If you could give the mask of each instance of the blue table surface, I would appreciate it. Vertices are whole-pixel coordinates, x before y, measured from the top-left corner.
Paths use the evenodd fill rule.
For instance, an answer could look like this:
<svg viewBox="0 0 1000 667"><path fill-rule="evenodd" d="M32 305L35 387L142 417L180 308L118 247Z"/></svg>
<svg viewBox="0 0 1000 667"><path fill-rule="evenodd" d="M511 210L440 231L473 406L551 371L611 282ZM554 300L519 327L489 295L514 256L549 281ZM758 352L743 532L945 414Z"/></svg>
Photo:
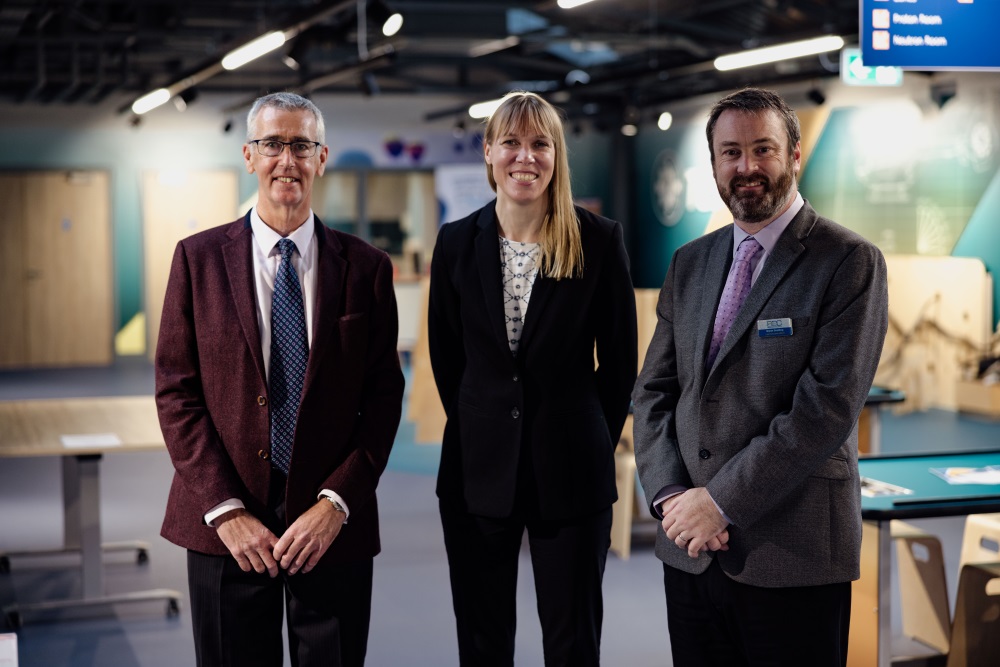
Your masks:
<svg viewBox="0 0 1000 667"><path fill-rule="evenodd" d="M862 514L864 518L873 519L912 518L1000 511L1000 484L950 484L932 472L931 468L979 468L991 465L1000 465L1000 450L963 453L869 458L859 460L860 476L911 489L913 494L872 497L862 497Z"/></svg>

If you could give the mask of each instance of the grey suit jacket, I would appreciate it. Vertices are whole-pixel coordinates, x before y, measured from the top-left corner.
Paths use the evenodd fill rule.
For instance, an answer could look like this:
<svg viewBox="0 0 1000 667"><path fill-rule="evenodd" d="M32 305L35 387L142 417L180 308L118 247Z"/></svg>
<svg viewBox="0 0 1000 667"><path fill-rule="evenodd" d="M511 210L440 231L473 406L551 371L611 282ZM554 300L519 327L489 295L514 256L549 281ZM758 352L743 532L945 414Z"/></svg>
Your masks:
<svg viewBox="0 0 1000 667"><path fill-rule="evenodd" d="M875 374L887 327L888 311L886 264L879 250L864 238L819 215L806 203L782 234L752 288L711 369L705 368L716 308L732 258L733 231L731 225L680 247L673 257L657 305L657 326L634 391L636 462L649 506L659 491L671 484L706 488L731 520L729 549L692 559L658 531L656 553L666 564L693 573L703 572L714 557L728 576L740 582L763 587L806 586L848 581L859 577L861 526L856 424ZM758 319L791 318L792 336L767 338L758 336Z"/></svg>

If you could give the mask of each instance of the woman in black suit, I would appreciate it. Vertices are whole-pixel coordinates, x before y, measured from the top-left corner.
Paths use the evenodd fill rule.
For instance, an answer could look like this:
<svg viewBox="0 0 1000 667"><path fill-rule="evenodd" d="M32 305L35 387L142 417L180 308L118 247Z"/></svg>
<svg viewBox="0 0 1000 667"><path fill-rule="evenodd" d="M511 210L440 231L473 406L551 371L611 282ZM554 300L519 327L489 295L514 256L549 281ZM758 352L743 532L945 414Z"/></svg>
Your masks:
<svg viewBox="0 0 1000 667"><path fill-rule="evenodd" d="M513 665L518 554L525 529L528 533L546 665L598 665L603 608L601 583L610 541L611 505L616 499L614 449L626 419L637 366L635 298L619 224L573 205L563 129L557 110L534 93L510 92L485 125L484 152L488 178L497 199L469 216L441 227L431 265L429 320L430 355L437 385L447 416L437 488L449 565L462 666Z"/></svg>

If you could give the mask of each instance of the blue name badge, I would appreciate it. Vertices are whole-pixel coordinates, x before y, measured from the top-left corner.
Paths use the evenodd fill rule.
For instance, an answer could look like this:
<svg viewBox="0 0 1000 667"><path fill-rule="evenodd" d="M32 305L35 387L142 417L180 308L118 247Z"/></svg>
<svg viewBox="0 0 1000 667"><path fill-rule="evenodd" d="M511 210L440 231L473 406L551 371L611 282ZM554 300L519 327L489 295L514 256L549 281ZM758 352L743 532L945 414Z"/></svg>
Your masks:
<svg viewBox="0 0 1000 667"><path fill-rule="evenodd" d="M790 318L776 318L768 319L758 320L757 325L759 337L764 338L782 336L791 336L793 333L792 323Z"/></svg>

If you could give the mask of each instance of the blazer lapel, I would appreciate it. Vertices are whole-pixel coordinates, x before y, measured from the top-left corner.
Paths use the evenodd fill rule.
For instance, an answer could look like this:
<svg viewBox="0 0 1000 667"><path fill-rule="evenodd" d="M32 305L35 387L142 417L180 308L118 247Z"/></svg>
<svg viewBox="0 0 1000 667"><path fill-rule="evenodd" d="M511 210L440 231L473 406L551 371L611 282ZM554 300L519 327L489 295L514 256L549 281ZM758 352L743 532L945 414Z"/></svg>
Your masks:
<svg viewBox="0 0 1000 667"><path fill-rule="evenodd" d="M705 360L708 354L714 329L715 316L733 258L733 234L731 226L727 226L710 249L706 264L707 268L705 282L706 286L715 286L714 292L705 294L698 324L699 337L695 351L698 355L695 366L703 382L707 373L705 367ZM722 349L716 359L716 365L722 354Z"/></svg>
<svg viewBox="0 0 1000 667"><path fill-rule="evenodd" d="M223 255L230 287L241 327L262 382L266 385L266 376L261 348L253 273L252 248L253 236L250 225L249 212L244 219L232 223L228 232L231 240L222 247Z"/></svg>
<svg viewBox="0 0 1000 667"><path fill-rule="evenodd" d="M489 318L491 326L499 344L509 352L509 345L505 319L502 280L500 272L500 258L499 235L497 231L494 206L487 206L481 210L477 223L479 232L474 241L477 265L484 296L484 306Z"/></svg>
<svg viewBox="0 0 1000 667"><path fill-rule="evenodd" d="M341 306L348 265L341 255L342 246L334 233L326 228L316 216L315 221L315 240L317 244L317 278L316 301L313 318L313 334L306 372L304 391L308 388L329 349L334 346L329 343L341 316Z"/></svg>
<svg viewBox="0 0 1000 667"><path fill-rule="evenodd" d="M815 213L805 205L780 236L772 252L753 286L721 346L715 365L728 353L754 322L778 285L805 249L802 243L815 221Z"/></svg>
<svg viewBox="0 0 1000 667"><path fill-rule="evenodd" d="M524 324L519 345L519 356L523 356L528 348L531 339L534 333L540 326L539 322L545 314L545 304L556 287L557 281L538 274L532 287L527 310L524 317ZM574 280L582 280L582 278L574 278Z"/></svg>

